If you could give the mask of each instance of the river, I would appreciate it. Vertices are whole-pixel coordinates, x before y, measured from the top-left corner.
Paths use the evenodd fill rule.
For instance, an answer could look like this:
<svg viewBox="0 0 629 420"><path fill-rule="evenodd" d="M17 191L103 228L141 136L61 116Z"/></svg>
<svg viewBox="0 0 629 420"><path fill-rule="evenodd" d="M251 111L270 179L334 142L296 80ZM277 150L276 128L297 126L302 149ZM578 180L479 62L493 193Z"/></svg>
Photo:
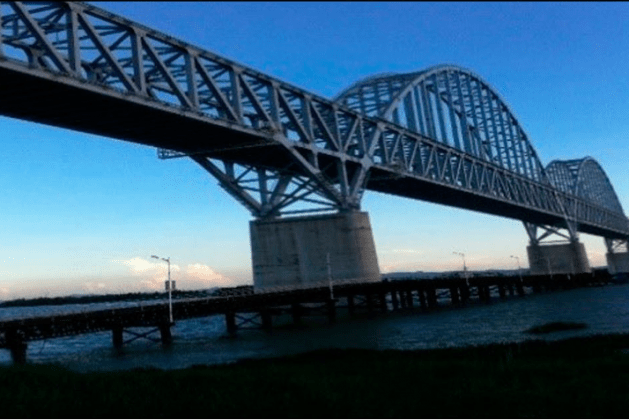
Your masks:
<svg viewBox="0 0 629 420"><path fill-rule="evenodd" d="M339 310L337 323L330 324L323 318L309 318L306 326L298 328L288 326L276 328L270 333L257 330L242 330L233 338L225 336L224 317L218 316L178 321L172 329L174 344L165 350L159 343L141 339L125 345L122 355L112 349L111 332L96 333L70 337L29 342L27 358L33 364L55 363L80 372L100 370L123 370L154 367L162 369L177 369L202 364L221 364L248 358L262 358L301 353L317 349L335 348L388 349L408 350L522 341L540 337L525 332L529 327L554 321L581 322L587 324L587 329L555 332L541 337L551 340L584 335L612 333L629 333L629 285L611 285L603 287L593 287L528 295L501 300L494 297L491 304L474 303L462 308L447 307L431 312L423 312L418 309L369 316L357 315L350 318L343 309ZM0 320L18 317L27 317L135 305L140 303L73 305L12 308L0 308ZM11 363L9 352L4 348L0 353L0 364L7 365Z"/></svg>

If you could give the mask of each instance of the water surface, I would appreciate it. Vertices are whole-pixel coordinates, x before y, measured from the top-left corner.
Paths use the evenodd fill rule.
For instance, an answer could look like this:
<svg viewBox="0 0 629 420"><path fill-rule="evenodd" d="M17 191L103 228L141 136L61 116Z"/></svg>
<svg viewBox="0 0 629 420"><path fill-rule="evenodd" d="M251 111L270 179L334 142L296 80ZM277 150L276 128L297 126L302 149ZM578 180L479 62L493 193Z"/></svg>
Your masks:
<svg viewBox="0 0 629 420"><path fill-rule="evenodd" d="M233 362L245 358L261 358L300 353L317 349L335 348L386 349L408 350L522 341L533 338L542 338L552 340L584 335L614 333L629 333L629 285L612 285L514 297L502 301L494 297L491 304L475 303L463 308L449 308L426 313L418 309L372 316L360 315L350 318L344 309L340 309L337 322L331 326L324 318L308 318L304 327L296 328L289 325L274 329L271 333L255 330L241 330L235 338L225 337L224 317L216 316L178 321L172 329L174 343L170 349L164 349L160 344L145 340L137 340L125 346L123 355L113 351L110 331L70 337L29 342L27 358L31 363L56 363L78 371L109 370L123 370L142 367L155 367L163 369L182 368L198 364L216 364ZM136 302L14 308L0 308L0 320L17 317L38 316L61 312L66 313L126 306L138 306ZM530 327L554 321L581 322L589 325L586 329L555 332L541 336L525 333ZM0 364L11 364L9 352L3 349L0 353Z"/></svg>

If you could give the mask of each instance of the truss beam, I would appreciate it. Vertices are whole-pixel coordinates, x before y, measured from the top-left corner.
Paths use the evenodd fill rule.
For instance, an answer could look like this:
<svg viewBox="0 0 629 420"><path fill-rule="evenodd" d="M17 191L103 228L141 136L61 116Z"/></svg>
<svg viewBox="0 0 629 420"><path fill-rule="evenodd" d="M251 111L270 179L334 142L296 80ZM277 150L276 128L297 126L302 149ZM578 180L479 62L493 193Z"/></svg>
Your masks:
<svg viewBox="0 0 629 420"><path fill-rule="evenodd" d="M299 205L338 210L359 209L363 192L377 181L371 175L375 170L400 184L416 179L441 187L445 195L457 190L519 207L542 218L566 220L571 237L577 230L601 232L605 237L617 238L629 236L629 224L621 208L607 205L608 192L599 193L604 183L589 185L585 174L577 190L563 190L550 182L521 126L497 93L477 75L455 66L443 66L412 74L379 76L350 88L345 100L332 101L310 93L209 52L85 3L45 2L0 2L0 70L6 75L25 75L50 87L66 86L68 90L89 92L121 106L155 110L155 115L168 115L195 123L195 127L209 127L226 140L207 139L207 144L186 142L186 137L155 140L154 146L170 148L159 152L162 157L189 156L219 180L220 184L258 217L275 217L287 214ZM102 114L93 108L94 128L76 128L147 144L137 120L124 132L102 123ZM51 106L46 115L27 116L33 120L72 128L76 118L71 112L58 113ZM230 165L245 167L256 182L244 185L244 178L233 178L226 168ZM250 150L236 152L246 147L273 148L275 155L260 157ZM90 113L92 101L73 105L84 113Z"/></svg>

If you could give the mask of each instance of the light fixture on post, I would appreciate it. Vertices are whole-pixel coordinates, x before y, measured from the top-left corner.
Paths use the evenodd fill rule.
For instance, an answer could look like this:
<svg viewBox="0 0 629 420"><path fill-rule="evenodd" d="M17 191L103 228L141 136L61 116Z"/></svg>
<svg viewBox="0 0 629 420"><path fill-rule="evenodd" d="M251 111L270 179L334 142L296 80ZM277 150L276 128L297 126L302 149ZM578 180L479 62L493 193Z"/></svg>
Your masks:
<svg viewBox="0 0 629 420"><path fill-rule="evenodd" d="M168 263L168 279L166 283L166 288L168 292L169 312L169 318L171 326L175 322L173 321L172 304L172 294L173 284L171 280L170 269L170 257L168 258L161 258L155 255L152 255L151 258L160 259Z"/></svg>
<svg viewBox="0 0 629 420"><path fill-rule="evenodd" d="M466 282L466 283L469 287L469 282L466 265L465 260L465 253L453 252L453 254L461 256L463 260L463 267L464 275Z"/></svg>
<svg viewBox="0 0 629 420"><path fill-rule="evenodd" d="M521 284L523 280L522 279L521 269L519 261L519 258L520 257L511 255L510 257L516 259L518 267L518 271Z"/></svg>

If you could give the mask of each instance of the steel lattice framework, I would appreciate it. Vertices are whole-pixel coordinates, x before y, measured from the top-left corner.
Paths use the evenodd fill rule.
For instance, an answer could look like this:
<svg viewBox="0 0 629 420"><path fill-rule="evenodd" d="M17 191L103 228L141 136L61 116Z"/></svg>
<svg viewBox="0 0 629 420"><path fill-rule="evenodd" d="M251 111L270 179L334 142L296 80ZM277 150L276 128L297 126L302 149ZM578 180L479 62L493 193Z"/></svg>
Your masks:
<svg viewBox="0 0 629 420"><path fill-rule="evenodd" d="M476 74L455 66L440 66L416 73L375 76L353 85L334 100L325 99L207 51L88 4L69 2L0 2L0 89L4 94L0 114L158 147L160 158L190 157L214 176L225 190L244 204L257 217L279 217L287 214L359 209L363 192L368 189L515 218L536 226L563 227L623 241L629 234L629 223L603 170L590 158L578 163L553 163L545 170L521 125L499 95Z"/></svg>

